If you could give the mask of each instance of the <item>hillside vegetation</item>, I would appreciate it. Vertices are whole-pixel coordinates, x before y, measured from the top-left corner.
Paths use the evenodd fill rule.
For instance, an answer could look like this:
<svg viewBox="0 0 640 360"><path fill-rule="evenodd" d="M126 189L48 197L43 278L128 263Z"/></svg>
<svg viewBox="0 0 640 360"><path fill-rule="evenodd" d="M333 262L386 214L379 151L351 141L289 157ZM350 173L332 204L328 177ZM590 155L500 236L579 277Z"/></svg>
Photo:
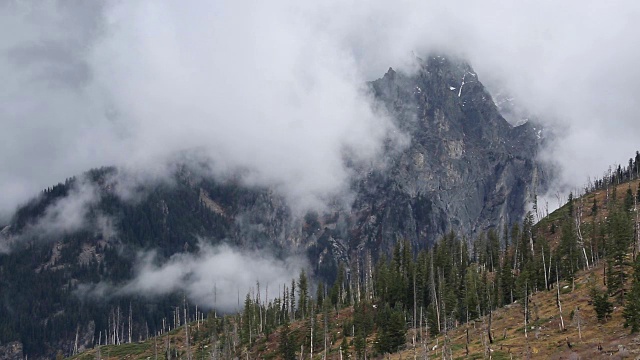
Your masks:
<svg viewBox="0 0 640 360"><path fill-rule="evenodd" d="M368 254L350 264L341 264L333 284L319 283L312 295L309 281L304 271L290 284L280 287L281 296L268 302L260 284L246 296L243 313L218 317L211 313L189 324L134 344L101 346L75 357L79 359L151 359L225 359L232 358L265 359L432 358L455 359L563 358L636 357L640 354L640 338L635 334L640 328L640 262L637 258L638 247L639 155L626 168L619 167L586 188L584 196L569 195L567 204L534 224L535 215L529 214L524 222L499 231L491 230L470 242L451 233L443 237L433 248L416 251L409 242L399 241L388 259L383 255L376 261Z"/></svg>

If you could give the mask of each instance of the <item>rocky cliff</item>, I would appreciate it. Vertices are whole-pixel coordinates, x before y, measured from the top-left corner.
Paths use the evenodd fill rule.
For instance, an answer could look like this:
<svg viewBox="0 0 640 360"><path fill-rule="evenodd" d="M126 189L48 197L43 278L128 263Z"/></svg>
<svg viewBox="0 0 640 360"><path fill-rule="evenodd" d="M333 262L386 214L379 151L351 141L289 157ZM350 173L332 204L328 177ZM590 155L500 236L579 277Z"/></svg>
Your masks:
<svg viewBox="0 0 640 360"><path fill-rule="evenodd" d="M382 78L370 83L376 98L383 103L396 120L398 127L412 136L409 147L393 157L390 169L373 174L360 184L354 212L360 216L367 229L360 241L369 241L388 245L401 237L423 246L430 244L448 230L472 236L489 228L520 221L538 188L544 184L543 170L535 161L540 136L529 122L514 128L501 116L491 97L471 67L463 61L436 56L421 62L415 73L408 76L390 69Z"/></svg>

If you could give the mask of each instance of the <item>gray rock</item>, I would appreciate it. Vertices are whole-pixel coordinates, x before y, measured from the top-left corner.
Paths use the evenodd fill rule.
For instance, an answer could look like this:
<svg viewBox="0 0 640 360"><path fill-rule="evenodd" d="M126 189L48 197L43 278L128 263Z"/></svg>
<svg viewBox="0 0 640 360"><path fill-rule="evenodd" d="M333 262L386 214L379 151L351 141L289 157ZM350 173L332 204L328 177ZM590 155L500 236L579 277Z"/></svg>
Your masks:
<svg viewBox="0 0 640 360"><path fill-rule="evenodd" d="M17 341L8 343L5 345L0 344L0 360L23 360L23 344Z"/></svg>

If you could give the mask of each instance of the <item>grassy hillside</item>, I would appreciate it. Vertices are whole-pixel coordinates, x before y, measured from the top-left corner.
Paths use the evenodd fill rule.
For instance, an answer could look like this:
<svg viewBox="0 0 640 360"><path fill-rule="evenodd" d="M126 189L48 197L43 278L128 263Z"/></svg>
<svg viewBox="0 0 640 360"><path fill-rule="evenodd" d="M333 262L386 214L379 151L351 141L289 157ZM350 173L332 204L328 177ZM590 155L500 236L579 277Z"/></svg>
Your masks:
<svg viewBox="0 0 640 360"><path fill-rule="evenodd" d="M560 316L556 301L556 289L534 293L530 299L532 318L525 338L524 329L524 309L521 303L513 303L493 312L491 331L495 342L489 344L486 333L488 318L484 317L470 323L461 325L448 333L450 354L453 359L516 359L529 358L566 359L573 353L584 359L624 355L634 358L640 355L640 336L631 334L623 326L622 307L616 305L610 319L605 322L598 322L589 297L590 282L602 283L603 264L590 270L580 272L573 289L570 283L560 282L560 297L565 325L565 331L560 330ZM80 360L107 359L156 359L167 359L165 352L167 339L167 335L131 344L103 346L99 350L93 349L72 358ZM397 359L424 358L424 347L428 347L428 358L442 358L442 345L445 340L443 335L429 338L425 344L417 343L414 351L412 332L420 333L418 329L411 329L407 334L406 349L384 358ZM211 333L212 328L210 320L199 324L190 323L193 338L190 346L193 359L211 359L211 338L202 335ZM277 330L268 338L261 338L250 350L248 359L278 359L280 334ZM168 333L174 358L187 359L187 350L184 326ZM327 352L327 359L340 359L340 345L344 343L338 326L332 333L334 343ZM337 325L352 315L353 309L347 308L331 316L331 322ZM292 329L300 334L307 324L301 321L292 324ZM348 352L354 359L352 345L343 354L343 359L348 359ZM313 358L322 359L323 353L318 353ZM375 334L369 338L370 345L375 340ZM347 345L352 343L353 337L347 337ZM373 352L371 345L368 351Z"/></svg>
<svg viewBox="0 0 640 360"><path fill-rule="evenodd" d="M537 358L552 359L637 358L640 354L640 337L623 326L624 293L629 292L636 235L630 241L623 268L627 278L619 290L608 297L614 308L609 317L598 321L591 295L592 288L606 289L609 255L597 246L610 248L613 236L606 233L607 219L622 207L629 188L635 197L640 181L634 180L628 182L591 192L562 207L535 225L532 230L534 247L547 248L550 256L562 256L563 227L573 224L572 232L577 232L578 222L588 256L588 263L576 255L580 265L575 277L567 276L555 284L555 272L549 271L549 291L542 286L517 285L519 280L514 280L514 287L528 291L527 307L530 314L525 328L525 296L519 296L514 302L492 310L480 311L481 316L467 322L452 317L452 328L435 336L433 329L427 330L427 314L419 317L424 320L422 328L412 328L411 311L406 305L403 309L405 328L403 342L393 354L378 354L376 344L385 328L377 325L366 336L366 358L403 359L412 358L481 359L514 359ZM292 322L288 329L282 326L260 332L241 342L243 325L242 315L228 316L223 319L212 317L189 325L189 345L187 345L184 326L162 335L139 343L103 346L78 355L72 359L168 359L166 348L170 349L172 359L208 359L213 358L282 359L284 333L295 345L296 358L309 358L310 331L314 328L314 359L341 359L356 358L357 337L353 333L360 324L353 305L328 306L325 298L325 311L317 311L313 327L309 318ZM483 274L486 284L499 283L499 272L482 271L488 266L479 259L472 268ZM518 245L514 237L511 252L507 249L502 251L501 262L511 266L510 259L518 259ZM372 301L369 309L376 314L380 313L385 300L378 292ZM636 206L625 215L635 224ZM512 275L516 278L530 269L523 266L523 270L514 270ZM530 256L530 264L539 262L539 255ZM523 279L535 278L531 275L521 275ZM377 264L374 277L379 277L378 268ZM413 269L415 276L420 276L419 270ZM567 260L566 255L554 264ZM489 340L489 325L493 342ZM519 239L526 240L526 234Z"/></svg>
<svg viewBox="0 0 640 360"><path fill-rule="evenodd" d="M602 263L589 271L581 271L576 280L574 289L570 283L560 282L560 296L565 326L564 332L560 327L560 313L556 303L556 290L538 292L531 296L530 303L532 315L526 336L524 329L524 308L520 301L494 311L491 328L494 341L492 345L488 342L486 333L487 317L459 327L448 333L453 359L462 358L478 359L485 358L502 359L540 358L549 359L563 359L578 358L569 356L574 353L583 359L607 357L611 355L630 354L633 359L640 354L640 337L629 333L623 326L622 307L616 305L610 319L605 322L598 322L589 295L590 282L602 283ZM413 346L409 345L407 350L391 355L390 359L413 358ZM442 345L438 349L429 351L429 358L441 358ZM440 336L429 342L430 350L436 343L442 344L445 336ZM468 346L469 352L467 357L467 329L469 336ZM619 346L625 347L621 354ZM418 348L419 359L422 353Z"/></svg>

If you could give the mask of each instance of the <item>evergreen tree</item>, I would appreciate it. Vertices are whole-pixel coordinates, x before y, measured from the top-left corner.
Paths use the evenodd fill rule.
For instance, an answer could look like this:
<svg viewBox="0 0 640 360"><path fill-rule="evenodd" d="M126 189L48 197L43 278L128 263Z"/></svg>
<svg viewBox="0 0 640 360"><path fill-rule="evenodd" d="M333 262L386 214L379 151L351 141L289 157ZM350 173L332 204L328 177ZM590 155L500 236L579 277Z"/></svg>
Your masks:
<svg viewBox="0 0 640 360"><path fill-rule="evenodd" d="M308 297L309 299L308 290L308 281L304 270L302 270L299 276L298 284L298 310L302 319L303 319L309 314L309 310Z"/></svg>
<svg viewBox="0 0 640 360"><path fill-rule="evenodd" d="M374 320L371 305L365 301L361 301L355 306L353 319L355 331L354 338L354 345L358 358L363 358L366 351L366 346L367 344L366 339L373 332Z"/></svg>
<svg viewBox="0 0 640 360"><path fill-rule="evenodd" d="M634 269L632 277L631 290L627 293L625 305L623 312L623 316L625 320L624 326L630 328L631 334L640 331L640 256L634 264Z"/></svg>
<svg viewBox="0 0 640 360"><path fill-rule="evenodd" d="M246 294L244 305L244 310L242 313L241 342L245 344L249 344L255 339L255 335L253 332L252 323L255 313L254 304L249 293Z"/></svg>
<svg viewBox="0 0 640 360"><path fill-rule="evenodd" d="M577 240L573 225L572 218L567 218L562 225L560 242L558 252L559 252L558 256L561 261L561 274L572 280L573 280L578 269L579 255Z"/></svg>
<svg viewBox="0 0 640 360"><path fill-rule="evenodd" d="M574 197L572 192L571 191L568 197L567 208L568 216L569 218L573 218L574 213L574 209L573 198Z"/></svg>
<svg viewBox="0 0 640 360"><path fill-rule="evenodd" d="M342 305L343 291L342 287L344 283L346 270L345 269L344 264L340 263L338 270L337 277L332 287L330 294L331 302L333 306L337 309Z"/></svg>
<svg viewBox="0 0 640 360"><path fill-rule="evenodd" d="M324 306L324 302L325 298L324 299L325 289L323 281L322 283L321 281L318 285L316 293L316 302L320 307L320 305Z"/></svg>
<svg viewBox="0 0 640 360"><path fill-rule="evenodd" d="M607 285L609 290L609 294L619 293L619 302L622 303L622 288L625 282L626 276L625 269L627 265L626 258L628 250L633 234L633 228L627 213L617 210L610 213L608 220L608 227L609 237L607 253L608 257L607 262Z"/></svg>
<svg viewBox="0 0 640 360"><path fill-rule="evenodd" d="M464 287L464 303L466 315L469 319L464 319L465 323L468 320L473 320L479 316L480 304L480 297L484 298L484 292L483 295L479 297L479 286L481 281L477 270L474 266L474 268L466 272L466 277Z"/></svg>
<svg viewBox="0 0 640 360"><path fill-rule="evenodd" d="M490 271L492 272L496 271L499 266L500 243L498 235L494 229L490 229L487 235L488 248L487 253L488 258L487 260L489 267Z"/></svg>
<svg viewBox="0 0 640 360"><path fill-rule="evenodd" d="M607 319L613 311L613 304L608 300L609 296L608 296L607 292L601 290L594 285L590 291L590 295L593 306L597 316L598 321L602 321Z"/></svg>
<svg viewBox="0 0 640 360"><path fill-rule="evenodd" d="M296 360L296 354L295 352L297 347L294 335L291 330L288 321L286 321L280 333L279 351L281 355L283 360Z"/></svg>
<svg viewBox="0 0 640 360"><path fill-rule="evenodd" d="M406 329L404 319L404 315L402 311L398 309L393 309L386 303L383 308L379 310L376 316L377 333L375 347L377 352L381 354L396 352L405 343Z"/></svg>
<svg viewBox="0 0 640 360"><path fill-rule="evenodd" d="M295 309L296 305L296 298L295 294L296 290L296 284L295 279L292 279L291 282L289 301L291 317L291 318L294 322L296 318L296 313Z"/></svg>
<svg viewBox="0 0 640 360"><path fill-rule="evenodd" d="M630 187L626 191L624 203L624 208L626 212L630 212L633 208L634 204L634 198L633 193Z"/></svg>
<svg viewBox="0 0 640 360"><path fill-rule="evenodd" d="M513 287L514 283L513 274L512 270L511 265L508 260L510 256L509 248L507 248L504 255L499 280L500 284L501 300L501 305L509 304L513 302Z"/></svg>

